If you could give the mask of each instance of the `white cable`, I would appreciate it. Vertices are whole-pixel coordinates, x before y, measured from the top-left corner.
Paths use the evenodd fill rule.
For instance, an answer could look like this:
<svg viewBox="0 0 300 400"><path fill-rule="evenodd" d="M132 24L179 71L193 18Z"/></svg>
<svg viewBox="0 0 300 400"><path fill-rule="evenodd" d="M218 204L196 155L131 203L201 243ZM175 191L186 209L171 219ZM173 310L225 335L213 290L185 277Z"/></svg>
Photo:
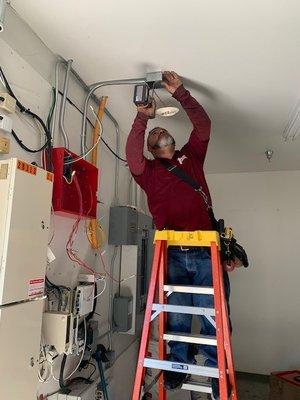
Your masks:
<svg viewBox="0 0 300 400"><path fill-rule="evenodd" d="M42 360L41 359L41 354L40 355L39 359L39 363L41 361L41 368L39 368L38 373L38 378L40 383L47 383L51 381L53 379L51 367L49 372L49 362L47 359L46 355L45 346L41 344L41 348L40 352L41 353L42 353ZM43 375L41 374L41 370L43 367L44 362L48 363L47 364L47 368L44 369Z"/></svg>
<svg viewBox="0 0 300 400"><path fill-rule="evenodd" d="M38 371L38 379L40 383L46 383L50 382L53 378L52 371L52 369L48 361L45 360L45 362L47 362L47 366L48 366L46 370L44 370L48 372L47 373L46 377L42 376L41 373L40 368ZM49 367L50 367L50 371L49 372Z"/></svg>
<svg viewBox="0 0 300 400"><path fill-rule="evenodd" d="M91 109L100 127L100 131L99 136L96 142L89 150L82 154L77 158L69 161L64 162L64 165L68 165L78 161L84 158L97 147L101 139L101 138L103 131L103 127L102 123L97 115L94 110L92 106L90 106Z"/></svg>
<svg viewBox="0 0 300 400"><path fill-rule="evenodd" d="M87 334L86 322L85 318L83 318L84 326L84 343L81 356L79 361L76 367L71 374L70 374L66 377L63 378L65 382L66 381L69 380L77 371L83 359L85 351L86 346ZM58 382L59 382L59 379L55 377L54 373L52 372L53 379Z"/></svg>
<svg viewBox="0 0 300 400"><path fill-rule="evenodd" d="M95 147L99 144L101 137L102 136L99 136L96 143L85 153L81 155L75 159L68 161L64 162L64 165L66 165L74 163L86 157L89 153L93 151Z"/></svg>
<svg viewBox="0 0 300 400"><path fill-rule="evenodd" d="M104 283L104 287L102 291L100 291L102 292L98 294L93 298L95 299L99 297L103 294L106 289L107 283L106 284L106 279L104 278L98 280L105 282Z"/></svg>

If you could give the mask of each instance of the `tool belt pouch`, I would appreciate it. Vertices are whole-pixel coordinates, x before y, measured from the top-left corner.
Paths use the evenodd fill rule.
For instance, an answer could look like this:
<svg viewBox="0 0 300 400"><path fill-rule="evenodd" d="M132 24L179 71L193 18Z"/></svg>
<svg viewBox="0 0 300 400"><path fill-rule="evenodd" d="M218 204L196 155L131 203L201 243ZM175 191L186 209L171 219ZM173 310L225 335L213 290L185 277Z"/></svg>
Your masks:
<svg viewBox="0 0 300 400"><path fill-rule="evenodd" d="M247 268L249 265L247 254L245 250L237 241L233 235L228 235L225 226L223 219L216 220L212 207L207 210L212 224L213 229L219 233L220 237L221 251L220 250L222 263L226 270L231 270L237 267L243 267Z"/></svg>

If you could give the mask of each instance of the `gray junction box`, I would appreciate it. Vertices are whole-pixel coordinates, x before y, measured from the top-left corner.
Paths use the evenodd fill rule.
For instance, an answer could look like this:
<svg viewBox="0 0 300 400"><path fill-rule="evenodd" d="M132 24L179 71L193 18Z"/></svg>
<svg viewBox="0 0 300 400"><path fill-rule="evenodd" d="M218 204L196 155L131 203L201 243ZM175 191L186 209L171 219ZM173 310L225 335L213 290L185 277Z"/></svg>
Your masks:
<svg viewBox="0 0 300 400"><path fill-rule="evenodd" d="M153 253L153 248L154 230L152 217L136 210L135 208L126 206L116 206L110 208L110 220L109 237L108 244L122 246L131 245L137 245L137 263L136 274L137 278L136 293L131 293L135 297L136 295L136 309L131 311L137 315L143 313L145 308L147 292L151 269ZM121 306L116 299L116 311L119 315L119 308Z"/></svg>

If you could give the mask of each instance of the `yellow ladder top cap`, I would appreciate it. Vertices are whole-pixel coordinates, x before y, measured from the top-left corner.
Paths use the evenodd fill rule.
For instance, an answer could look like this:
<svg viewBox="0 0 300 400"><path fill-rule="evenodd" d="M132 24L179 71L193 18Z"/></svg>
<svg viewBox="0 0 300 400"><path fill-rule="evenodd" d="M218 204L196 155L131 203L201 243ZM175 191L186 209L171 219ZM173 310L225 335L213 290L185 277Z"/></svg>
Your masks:
<svg viewBox="0 0 300 400"><path fill-rule="evenodd" d="M165 230L159 231L157 230L155 234L154 241L161 240L167 241L167 246L180 246L203 247L211 247L211 243L215 242L220 249L220 240L219 233L215 231L183 231Z"/></svg>

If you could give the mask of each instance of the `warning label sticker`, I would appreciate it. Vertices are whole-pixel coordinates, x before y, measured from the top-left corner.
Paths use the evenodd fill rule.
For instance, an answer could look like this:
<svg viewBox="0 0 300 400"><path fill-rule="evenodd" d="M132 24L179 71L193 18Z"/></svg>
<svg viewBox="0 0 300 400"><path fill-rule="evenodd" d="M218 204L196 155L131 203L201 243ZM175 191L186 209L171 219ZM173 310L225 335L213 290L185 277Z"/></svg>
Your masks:
<svg viewBox="0 0 300 400"><path fill-rule="evenodd" d="M18 159L17 166L18 169L33 175L36 175L37 173L37 167L35 166L19 160Z"/></svg>
<svg viewBox="0 0 300 400"><path fill-rule="evenodd" d="M38 278L36 279L31 279L28 284L28 297L31 298L39 296L42 296L44 293L45 278Z"/></svg>

